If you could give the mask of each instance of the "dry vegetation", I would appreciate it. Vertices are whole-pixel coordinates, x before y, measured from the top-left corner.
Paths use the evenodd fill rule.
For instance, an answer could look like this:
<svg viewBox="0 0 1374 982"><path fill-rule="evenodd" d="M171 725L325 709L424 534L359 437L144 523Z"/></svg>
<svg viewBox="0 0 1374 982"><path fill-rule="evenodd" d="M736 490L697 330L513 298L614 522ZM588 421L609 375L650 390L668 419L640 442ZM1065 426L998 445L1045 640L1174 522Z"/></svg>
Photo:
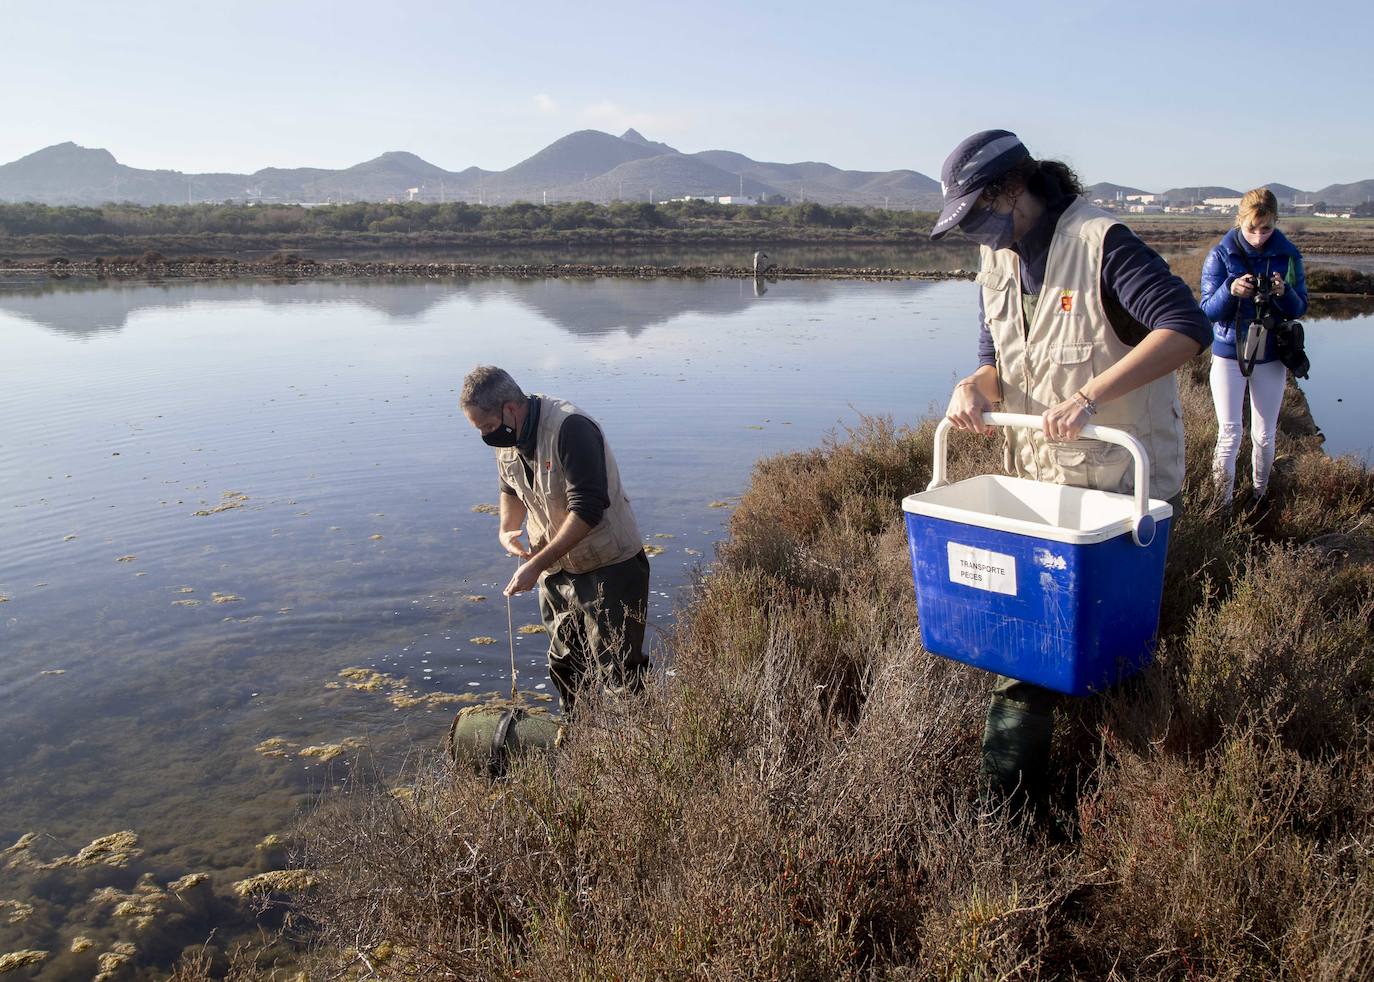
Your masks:
<svg viewBox="0 0 1374 982"><path fill-rule="evenodd" d="M1374 975L1374 918L1373 569L1301 543L1330 532L1347 533L1350 556L1369 548L1374 477L1356 465L1322 456L1297 404L1289 407L1267 514L1222 514L1205 480L1214 426L1201 358L1183 378L1190 442L1186 514L1171 544L1158 663L1110 696L1076 703L1058 719L1053 771L1062 837L1015 824L979 803L975 775L988 678L921 650L899 498L928 480L931 425L908 431L874 419L817 451L763 460L737 512L718 569L699 584L670 640L671 668L640 702L597 704L550 757L524 759L497 785L434 760L402 795L361 789L324 804L302 832L300 858L319 882L298 909L317 926L309 978L770 979L1362 979ZM964 474L998 466L990 443L968 436L954 444Z"/></svg>

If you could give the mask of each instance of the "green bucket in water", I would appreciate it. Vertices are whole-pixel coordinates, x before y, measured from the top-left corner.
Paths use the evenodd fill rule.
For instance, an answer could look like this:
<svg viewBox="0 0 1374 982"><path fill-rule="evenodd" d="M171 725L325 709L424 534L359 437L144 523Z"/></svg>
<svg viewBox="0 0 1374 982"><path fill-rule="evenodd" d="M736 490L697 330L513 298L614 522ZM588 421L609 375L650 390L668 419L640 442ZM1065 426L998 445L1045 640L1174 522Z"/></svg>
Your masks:
<svg viewBox="0 0 1374 982"><path fill-rule="evenodd" d="M561 726L543 710L503 702L464 708L455 716L448 739L448 749L455 763L461 766L470 766L492 778L503 776L511 758L533 751L548 751L554 747Z"/></svg>

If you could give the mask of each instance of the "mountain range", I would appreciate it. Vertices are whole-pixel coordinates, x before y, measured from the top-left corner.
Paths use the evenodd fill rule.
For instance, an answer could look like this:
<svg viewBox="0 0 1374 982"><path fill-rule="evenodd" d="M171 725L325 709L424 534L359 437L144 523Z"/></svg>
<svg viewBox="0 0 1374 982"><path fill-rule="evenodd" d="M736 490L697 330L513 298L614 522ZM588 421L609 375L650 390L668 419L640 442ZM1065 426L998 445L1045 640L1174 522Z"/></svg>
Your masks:
<svg viewBox="0 0 1374 982"><path fill-rule="evenodd" d="M97 205L112 201L151 204L210 202L310 203L390 200L465 201L504 205L516 201L658 201L690 195L725 196L936 210L940 203L939 182L912 169L880 172L846 170L821 162L782 163L758 161L737 152L715 149L686 154L631 129L618 136L594 130L574 131L506 170L495 171L474 167L449 171L406 151L393 151L344 169L267 167L251 174L203 173L139 169L119 163L109 150L85 148L69 142L48 147L0 166L0 201L71 205ZM1270 184L1282 201L1304 200L1353 205L1374 197L1374 179L1309 191ZM1242 192L1215 185L1163 191L1170 201L1237 196ZM1143 191L1105 182L1090 187L1090 196L1110 199Z"/></svg>

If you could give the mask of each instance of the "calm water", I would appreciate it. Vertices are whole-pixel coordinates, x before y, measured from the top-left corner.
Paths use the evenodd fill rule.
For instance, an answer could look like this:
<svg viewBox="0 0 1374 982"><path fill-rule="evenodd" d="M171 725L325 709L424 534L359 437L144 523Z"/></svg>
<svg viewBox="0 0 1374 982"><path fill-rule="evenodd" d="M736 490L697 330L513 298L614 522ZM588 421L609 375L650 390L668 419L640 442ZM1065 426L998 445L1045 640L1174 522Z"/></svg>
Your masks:
<svg viewBox="0 0 1374 982"><path fill-rule="evenodd" d="M651 621L664 627L694 568L709 561L730 512L710 505L740 494L759 455L814 446L829 431L870 412L912 421L946 400L951 380L973 367L972 283L780 282L758 297L748 282L545 281L454 283L225 283L91 287L37 283L0 285L0 672L0 850L32 831L39 860L72 854L97 836L133 829L144 852L125 869L0 870L0 897L33 905L34 912L13 925L0 909L0 952L30 946L55 952L41 978L80 976L113 941L135 941L145 963L169 964L183 945L244 926L229 897L232 883L276 861L255 846L349 770L347 755L326 765L295 750L355 738L389 761L439 743L455 707L395 709L382 694L337 687L340 669L362 665L403 679L411 692L490 693L510 685L502 586L514 565L496 546L496 519L473 508L497 500L493 458L454 406L461 375L479 361L504 365L527 387L572 399L600 419L616 451L645 536L664 551L653 560ZM1309 324L1309 347L1321 384L1306 387L1333 451L1364 450L1371 393L1358 379L1374 339L1364 319ZM104 885L128 891L146 871L161 885L190 872L209 872L219 901L196 913L167 916L142 933L90 894ZM523 685L548 694L539 635L517 638ZM538 622L534 598L516 599L515 624ZM254 748L271 737L287 740L289 757L267 757ZM98 941L85 956L63 954L78 933Z"/></svg>

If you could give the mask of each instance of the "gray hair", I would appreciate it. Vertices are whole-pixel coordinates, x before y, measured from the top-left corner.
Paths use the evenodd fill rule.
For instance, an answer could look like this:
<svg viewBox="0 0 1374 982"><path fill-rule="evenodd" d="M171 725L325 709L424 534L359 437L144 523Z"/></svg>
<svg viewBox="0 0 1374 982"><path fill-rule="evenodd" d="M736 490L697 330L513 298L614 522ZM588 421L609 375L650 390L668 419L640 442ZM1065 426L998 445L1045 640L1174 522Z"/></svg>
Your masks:
<svg viewBox="0 0 1374 982"><path fill-rule="evenodd" d="M520 387L506 371L498 367L489 365L479 365L465 376L460 395L460 409L475 408L484 413L495 411L508 402L523 402L526 397Z"/></svg>

